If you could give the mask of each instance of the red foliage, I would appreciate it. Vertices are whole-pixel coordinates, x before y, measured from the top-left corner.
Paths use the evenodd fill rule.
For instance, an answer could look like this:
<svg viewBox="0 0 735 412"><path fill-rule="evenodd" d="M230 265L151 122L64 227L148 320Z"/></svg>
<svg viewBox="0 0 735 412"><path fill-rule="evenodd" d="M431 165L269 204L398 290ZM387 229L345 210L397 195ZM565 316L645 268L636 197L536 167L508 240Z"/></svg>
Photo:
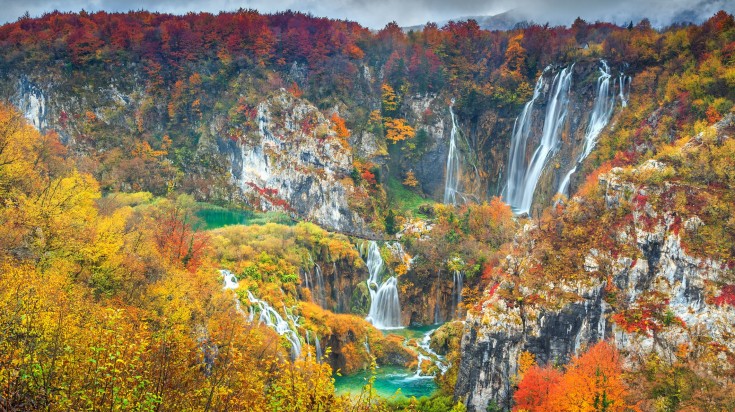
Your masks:
<svg viewBox="0 0 735 412"><path fill-rule="evenodd" d="M653 291L642 294L631 308L622 311L611 316L612 320L628 333L639 333L648 336L659 332L666 326L673 324L683 325L683 321L677 317L675 317L667 310L669 299L665 297L662 293Z"/></svg>
<svg viewBox="0 0 735 412"><path fill-rule="evenodd" d="M719 306L726 305L730 305L735 306L735 285L726 285L721 288L720 293L714 300L714 303Z"/></svg>
<svg viewBox="0 0 735 412"><path fill-rule="evenodd" d="M376 185L377 183L376 179L374 174L368 170L364 170L361 174L362 179L370 185Z"/></svg>

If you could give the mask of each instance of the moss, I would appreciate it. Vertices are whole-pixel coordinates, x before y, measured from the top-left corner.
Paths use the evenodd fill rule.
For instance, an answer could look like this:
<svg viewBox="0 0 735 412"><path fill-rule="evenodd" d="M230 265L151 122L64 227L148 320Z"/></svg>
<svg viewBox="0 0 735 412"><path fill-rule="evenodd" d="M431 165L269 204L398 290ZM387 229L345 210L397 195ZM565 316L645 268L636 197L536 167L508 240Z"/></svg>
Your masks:
<svg viewBox="0 0 735 412"><path fill-rule="evenodd" d="M405 215L409 211L415 214L421 215L423 210L425 210L421 207L435 202L424 198L418 194L408 189L397 179L393 177L389 177L386 185L386 189L388 198L388 203L397 210L399 214Z"/></svg>
<svg viewBox="0 0 735 412"><path fill-rule="evenodd" d="M353 314L366 316L368 314L370 302L370 298L369 291L365 282L361 282L355 286L350 302L350 310Z"/></svg>

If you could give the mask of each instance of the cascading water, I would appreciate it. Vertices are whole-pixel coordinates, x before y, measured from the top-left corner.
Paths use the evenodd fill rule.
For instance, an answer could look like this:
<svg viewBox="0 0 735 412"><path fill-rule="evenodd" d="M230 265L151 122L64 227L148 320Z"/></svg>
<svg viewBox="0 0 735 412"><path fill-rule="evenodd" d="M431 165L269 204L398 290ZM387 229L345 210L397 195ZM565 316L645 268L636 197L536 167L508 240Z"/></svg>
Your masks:
<svg viewBox="0 0 735 412"><path fill-rule="evenodd" d="M556 75L552 84L552 92L549 98L545 115L543 129L539 144L532 156L527 168L521 172L522 166L517 163L525 159L526 148L530 134L531 114L532 104L538 96L535 90L533 100L527 104L528 113L524 108L524 113L517 119L513 139L519 141L511 143L511 163L515 163L513 172L508 174L508 183L506 195L506 200L517 214L529 213L536 187L548 159L558 150L561 132L566 119L573 68L573 64ZM535 89L540 90L542 80L540 79Z"/></svg>
<svg viewBox="0 0 735 412"><path fill-rule="evenodd" d="M314 266L315 277L316 282L315 287L315 294L317 299L317 303L323 308L326 307L325 289L323 275L320 265L317 262Z"/></svg>
<svg viewBox="0 0 735 412"><path fill-rule="evenodd" d="M540 95L545 83L543 73L537 81L534 90L532 99L526 103L523 110L519 116L515 121L512 136L508 165L507 180L505 191L505 198L507 203L512 204L512 199L516 199L521 191L527 167L526 160L526 153L527 143L530 136L533 110L534 104ZM551 67L547 67L544 71L545 72Z"/></svg>
<svg viewBox="0 0 735 412"><path fill-rule="evenodd" d="M247 291L248 298L252 305L256 306L260 309L259 321L274 330L280 335L285 336L291 344L291 352L292 360L298 359L301 355L302 350L302 346L299 335L295 330L298 326L298 317L291 314L284 308L284 313L286 313L286 318L282 317L276 310L265 301L258 299L249 291Z"/></svg>
<svg viewBox="0 0 735 412"><path fill-rule="evenodd" d="M630 84L632 80L631 76L627 76L620 72L619 79L619 92L618 96L621 101L621 105L623 108L627 107L629 91L630 89ZM628 87L628 91L626 94L626 83Z"/></svg>
<svg viewBox="0 0 735 412"><path fill-rule="evenodd" d="M389 277L386 281L380 284L382 270L384 265L377 242L370 241L366 263L370 275L367 284L371 298L369 313L366 319L379 329L401 328L400 319L401 315L397 284L397 279L393 276Z"/></svg>
<svg viewBox="0 0 735 412"><path fill-rule="evenodd" d="M424 334L423 338L418 342L418 346L421 350L418 355L418 367L415 376L423 376L422 371L421 364L423 360L428 360L432 362L443 375L449 369L449 365L445 361L444 357L438 354L430 347L431 338L432 334L438 329L432 329ZM421 351L425 352L426 354L421 353Z"/></svg>
<svg viewBox="0 0 735 412"><path fill-rule="evenodd" d="M615 105L615 98L614 91L610 88L611 75L609 67L605 60L601 60L600 75L597 80L597 93L584 139L584 146L574 166L565 176L562 180L557 193L569 195L568 191L571 177L579 165L592 151L596 145L598 136L607 125L612 115Z"/></svg>
<svg viewBox="0 0 735 412"><path fill-rule="evenodd" d="M317 362L320 363L322 362L323 354L323 353L318 335L315 335L315 346Z"/></svg>
<svg viewBox="0 0 735 412"><path fill-rule="evenodd" d="M239 283L237 278L231 271L224 269L218 271L223 277L223 289L228 290L234 290L239 287Z"/></svg>
<svg viewBox="0 0 735 412"><path fill-rule="evenodd" d="M463 273L460 271L454 271L454 307L456 312L456 316L459 317L462 311L461 310L460 305L462 301L463 277Z"/></svg>
<svg viewBox="0 0 735 412"><path fill-rule="evenodd" d="M452 105L449 106L452 123L452 127L450 135L449 151L447 160L446 169L445 186L443 202L445 204L449 204L456 205L461 172L461 161L460 152L457 146L457 134L459 129L456 120ZM455 102L452 99L452 104Z"/></svg>

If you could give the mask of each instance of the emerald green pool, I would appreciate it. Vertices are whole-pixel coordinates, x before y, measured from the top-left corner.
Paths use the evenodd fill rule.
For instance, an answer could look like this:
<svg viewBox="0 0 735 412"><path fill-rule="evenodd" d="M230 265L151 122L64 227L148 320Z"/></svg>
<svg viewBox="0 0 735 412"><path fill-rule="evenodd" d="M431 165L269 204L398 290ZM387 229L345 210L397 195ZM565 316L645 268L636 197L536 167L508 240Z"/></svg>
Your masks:
<svg viewBox="0 0 735 412"><path fill-rule="evenodd" d="M431 396L437 389L433 376L415 376L415 371L403 367L393 366L384 366L376 369L376 378L374 384L374 388L378 396L385 398L396 397L394 398ZM367 383L371 375L369 371L366 371L347 376L336 376L334 381L337 395L346 394L356 396L360 395L364 387Z"/></svg>
<svg viewBox="0 0 735 412"><path fill-rule="evenodd" d="M274 223L291 226L295 224L294 220L283 212L256 212L248 210L225 208L205 203L201 203L195 213L199 221L196 230L211 230L227 226L236 225L262 225L268 223Z"/></svg>
<svg viewBox="0 0 735 412"><path fill-rule="evenodd" d="M206 230L210 230L231 225L242 225L247 224L248 220L253 216L252 212L240 210L234 210L222 208L203 208L196 211L196 215L203 224L201 229Z"/></svg>
<svg viewBox="0 0 735 412"><path fill-rule="evenodd" d="M430 396L436 392L437 386L433 376L416 376L416 370L398 366L380 366L375 372L374 388L377 394L384 398L404 398ZM347 376L335 376L335 386L337 394L346 394L357 396L361 394L371 375L370 370ZM382 331L386 334L393 334L402 336L406 339L420 339L428 332L439 327L437 325L422 326Z"/></svg>

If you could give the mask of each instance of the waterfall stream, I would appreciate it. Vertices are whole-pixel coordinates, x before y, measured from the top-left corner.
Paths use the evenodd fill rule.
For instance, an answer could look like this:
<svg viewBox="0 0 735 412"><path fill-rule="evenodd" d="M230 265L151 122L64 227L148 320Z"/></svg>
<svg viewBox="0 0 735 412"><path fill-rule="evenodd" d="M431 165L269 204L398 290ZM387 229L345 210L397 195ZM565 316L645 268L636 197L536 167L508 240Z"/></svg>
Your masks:
<svg viewBox="0 0 735 412"><path fill-rule="evenodd" d="M531 130L532 117L534 105L544 87L544 76L542 74L537 81L534 90L532 99L526 103L523 110L520 115L516 118L512 134L508 165L507 180L505 191L505 199L510 204L512 199L516 198L521 189L520 186L523 183L526 171L526 149ZM545 72L551 67L547 67L544 71Z"/></svg>
<svg viewBox="0 0 735 412"><path fill-rule="evenodd" d="M459 129L453 109L451 104L449 108L452 124L450 135L449 151L447 159L444 196L443 201L444 204L449 204L456 205L461 172L461 161L460 152L457 146L457 134ZM453 99L451 103L455 103Z"/></svg>
<svg viewBox="0 0 735 412"><path fill-rule="evenodd" d="M601 60L600 74L597 80L597 93L584 138L584 146L574 166L565 176L562 180L558 189L558 193L569 196L569 187L572 174L575 173L580 163L591 153L595 146L599 135L608 123L614 110L616 98L613 91L610 86L611 75L609 67L605 60Z"/></svg>
<svg viewBox="0 0 735 412"><path fill-rule="evenodd" d="M629 93L630 91L630 84L632 81L632 77L624 75L622 72L619 75L619 92L618 96L621 101L621 105L623 108L627 107ZM626 92L626 83L628 88L627 94Z"/></svg>
<svg viewBox="0 0 735 412"><path fill-rule="evenodd" d="M299 335L296 331L298 324L298 316L293 315L284 307L285 318L264 300L257 299L250 291L247 291L249 301L260 309L259 321L274 330L280 335L285 336L291 344L291 352L292 360L298 359L301 355L302 346Z"/></svg>
<svg viewBox="0 0 735 412"><path fill-rule="evenodd" d="M460 306L462 300L463 278L463 273L460 271L454 271L454 306L456 313L458 319L462 312Z"/></svg>
<svg viewBox="0 0 735 412"><path fill-rule="evenodd" d="M250 313L248 317L248 321L252 322L256 316L252 306L258 307L260 312L259 321L274 330L280 335L286 336L291 344L291 354L292 360L296 360L301 356L302 348L302 344L299 336L296 330L298 326L298 316L293 315L284 307L285 318L269 304L265 301L258 299L249 291L247 291L248 299L251 304ZM231 271L222 269L220 273L223 277L223 289L228 290L235 290L240 286L237 278ZM237 311L245 315L240 306L239 301L236 296L235 301Z"/></svg>
<svg viewBox="0 0 735 412"><path fill-rule="evenodd" d="M401 328L400 320L401 316L400 305L397 286L397 279L393 276L391 276L381 284L381 276L384 265L378 245L375 241L370 241L366 263L369 273L369 277L367 283L371 298L369 313L366 319L379 329Z"/></svg>
<svg viewBox="0 0 735 412"><path fill-rule="evenodd" d="M506 200L517 214L529 212L531 207L535 190L544 168L549 158L558 150L561 134L567 115L573 65L564 69L553 78L552 89L547 104L542 133L539 143L530 160L525 168L525 155L531 130L533 104L538 97L543 84L542 77L537 83L532 100L527 104L522 113L516 121L512 138Z"/></svg>

